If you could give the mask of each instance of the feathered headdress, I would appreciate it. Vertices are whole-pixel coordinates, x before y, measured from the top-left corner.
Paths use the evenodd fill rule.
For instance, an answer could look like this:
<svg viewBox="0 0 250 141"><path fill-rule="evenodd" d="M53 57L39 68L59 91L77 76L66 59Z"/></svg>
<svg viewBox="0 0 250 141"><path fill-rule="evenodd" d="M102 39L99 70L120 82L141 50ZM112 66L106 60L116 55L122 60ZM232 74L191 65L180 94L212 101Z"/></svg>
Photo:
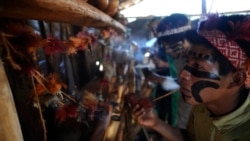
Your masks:
<svg viewBox="0 0 250 141"><path fill-rule="evenodd" d="M250 17L248 16L242 15L224 16L219 16L219 14L209 14L205 16L205 20L201 20L199 26L198 31L203 30L208 30L221 28L219 29L226 35L229 40L243 40L250 41ZM232 20L229 18L234 18L239 20Z"/></svg>

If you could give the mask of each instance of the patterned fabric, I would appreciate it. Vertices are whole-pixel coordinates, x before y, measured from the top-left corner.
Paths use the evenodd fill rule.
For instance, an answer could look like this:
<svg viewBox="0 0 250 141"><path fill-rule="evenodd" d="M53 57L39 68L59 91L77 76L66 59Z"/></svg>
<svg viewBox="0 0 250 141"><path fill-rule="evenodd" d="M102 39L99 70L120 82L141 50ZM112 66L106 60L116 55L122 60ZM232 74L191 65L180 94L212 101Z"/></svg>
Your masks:
<svg viewBox="0 0 250 141"><path fill-rule="evenodd" d="M205 38L215 47L227 58L236 69L241 67L242 64L246 61L247 57L247 56L245 53L239 46L235 41L229 40L227 38L223 33L217 30L212 30L210 31L200 31L199 34Z"/></svg>

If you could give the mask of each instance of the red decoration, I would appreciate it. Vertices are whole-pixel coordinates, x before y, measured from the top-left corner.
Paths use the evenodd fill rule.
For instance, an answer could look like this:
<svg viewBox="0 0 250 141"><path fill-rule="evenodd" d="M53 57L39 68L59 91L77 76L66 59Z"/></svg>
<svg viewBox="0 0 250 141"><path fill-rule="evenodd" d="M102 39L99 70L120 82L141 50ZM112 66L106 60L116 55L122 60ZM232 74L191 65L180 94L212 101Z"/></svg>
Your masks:
<svg viewBox="0 0 250 141"><path fill-rule="evenodd" d="M60 121L61 122L65 121L67 118L77 118L78 116L78 105L74 104L67 104L69 105L65 105L57 110L56 114L55 119Z"/></svg>
<svg viewBox="0 0 250 141"><path fill-rule="evenodd" d="M63 42L57 38L50 35L50 37L49 35L44 46L45 54L50 55L55 55L57 53L65 53L66 49L66 48Z"/></svg>

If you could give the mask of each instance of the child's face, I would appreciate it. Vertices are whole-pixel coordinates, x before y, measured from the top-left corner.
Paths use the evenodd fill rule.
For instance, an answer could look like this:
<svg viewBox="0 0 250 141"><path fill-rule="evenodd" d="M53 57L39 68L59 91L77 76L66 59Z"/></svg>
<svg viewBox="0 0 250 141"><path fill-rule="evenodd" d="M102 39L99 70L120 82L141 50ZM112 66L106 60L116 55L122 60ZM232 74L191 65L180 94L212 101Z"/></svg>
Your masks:
<svg viewBox="0 0 250 141"><path fill-rule="evenodd" d="M218 62L214 62L213 59L212 55L210 50L201 45L195 45L191 47L191 48L187 58L187 63L183 70L181 71L180 76L180 82L182 95L187 103L194 105L201 103L211 103L215 102L224 98L228 92L228 87L230 83L232 78L231 73L225 76L220 76L219 71L219 66Z"/></svg>

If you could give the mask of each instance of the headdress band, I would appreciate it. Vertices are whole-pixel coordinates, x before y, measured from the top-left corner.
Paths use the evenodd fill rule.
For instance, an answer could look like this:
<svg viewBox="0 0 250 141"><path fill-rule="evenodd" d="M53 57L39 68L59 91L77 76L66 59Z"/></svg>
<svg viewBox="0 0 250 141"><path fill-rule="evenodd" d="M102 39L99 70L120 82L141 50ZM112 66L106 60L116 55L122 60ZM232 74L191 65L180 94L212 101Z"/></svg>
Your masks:
<svg viewBox="0 0 250 141"><path fill-rule="evenodd" d="M167 31L157 33L157 37L161 37L171 35L180 33L188 30L191 29L191 25L186 25L181 27L168 30L165 30Z"/></svg>

